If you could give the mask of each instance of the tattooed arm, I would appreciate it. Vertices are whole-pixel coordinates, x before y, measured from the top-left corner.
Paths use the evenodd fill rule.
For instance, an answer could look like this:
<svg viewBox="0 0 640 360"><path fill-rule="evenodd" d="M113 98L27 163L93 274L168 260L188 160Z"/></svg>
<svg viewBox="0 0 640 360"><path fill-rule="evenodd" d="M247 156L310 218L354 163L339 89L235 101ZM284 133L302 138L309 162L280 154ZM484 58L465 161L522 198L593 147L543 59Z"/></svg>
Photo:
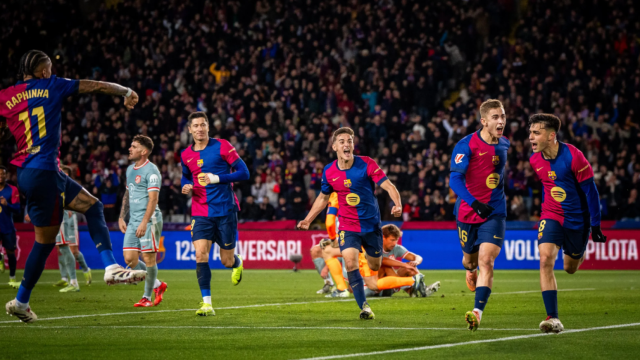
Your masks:
<svg viewBox="0 0 640 360"><path fill-rule="evenodd" d="M114 83L89 80L80 80L78 91L79 94L90 93L104 94L116 96L125 96L124 104L130 111L138 103L138 96L136 92L126 87ZM126 96L130 90L131 91L130 95Z"/></svg>
<svg viewBox="0 0 640 360"><path fill-rule="evenodd" d="M122 202L122 206L118 222L119 222L119 227L122 233L126 233L127 225L126 221L125 223L125 218L129 212L130 205L129 200L129 192L127 188Z"/></svg>

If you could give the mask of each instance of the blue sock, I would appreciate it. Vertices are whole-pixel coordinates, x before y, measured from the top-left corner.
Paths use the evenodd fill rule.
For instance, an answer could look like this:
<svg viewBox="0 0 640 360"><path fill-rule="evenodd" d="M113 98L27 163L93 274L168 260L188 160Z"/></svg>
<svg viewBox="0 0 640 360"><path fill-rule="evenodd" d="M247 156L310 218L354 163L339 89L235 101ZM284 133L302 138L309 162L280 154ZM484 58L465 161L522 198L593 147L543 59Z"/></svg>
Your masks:
<svg viewBox="0 0 640 360"><path fill-rule="evenodd" d="M205 263L197 263L196 269L198 282L199 286L201 290L202 297L211 296L211 272L208 261Z"/></svg>
<svg viewBox="0 0 640 360"><path fill-rule="evenodd" d="M43 244L35 242L26 262L23 279L17 294L16 299L20 302L25 304L29 302L32 289L34 288L40 277L44 269L47 258L55 246L55 244Z"/></svg>
<svg viewBox="0 0 640 360"><path fill-rule="evenodd" d="M359 307L362 309L364 304L366 303L366 297L364 287L364 281L361 275L359 270L349 271L348 274L349 284L353 291L354 296Z"/></svg>
<svg viewBox="0 0 640 360"><path fill-rule="evenodd" d="M98 201L84 213L87 220L87 225L92 239L100 253L104 266L107 267L111 265L117 264L112 252L112 246L109 234L109 230L106 224L104 213L104 208L102 202Z"/></svg>
<svg viewBox="0 0 640 360"><path fill-rule="evenodd" d="M552 318L558 318L558 309L557 294L557 290L549 290L547 291L543 291L542 294L543 299L546 310L548 316Z"/></svg>
<svg viewBox="0 0 640 360"><path fill-rule="evenodd" d="M484 311L484 309L489 298L491 293L491 288L485 286L481 286L476 288L475 297L475 308L480 309L478 310Z"/></svg>
<svg viewBox="0 0 640 360"><path fill-rule="evenodd" d="M234 255L234 265L233 263L232 268L236 268L239 267L242 263L239 257L237 256L239 255Z"/></svg>

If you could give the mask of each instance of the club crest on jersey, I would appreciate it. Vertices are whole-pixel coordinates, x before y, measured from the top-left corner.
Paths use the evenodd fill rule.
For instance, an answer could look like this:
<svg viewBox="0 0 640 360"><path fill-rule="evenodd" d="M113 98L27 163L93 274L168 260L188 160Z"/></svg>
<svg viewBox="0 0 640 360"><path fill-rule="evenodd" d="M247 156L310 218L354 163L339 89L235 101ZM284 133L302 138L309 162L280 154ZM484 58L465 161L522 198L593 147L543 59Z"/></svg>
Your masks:
<svg viewBox="0 0 640 360"><path fill-rule="evenodd" d="M344 238L345 234L344 230L343 232L342 230L339 235L340 237L340 245L343 246L344 246L345 242Z"/></svg>
<svg viewBox="0 0 640 360"><path fill-rule="evenodd" d="M492 161L493 165L497 165L496 166L500 163L500 159L498 155L494 155L493 157L492 155Z"/></svg>
<svg viewBox="0 0 640 360"><path fill-rule="evenodd" d="M203 165L203 159L198 159L197 161L197 165L198 167L202 167Z"/></svg>
<svg viewBox="0 0 640 360"><path fill-rule="evenodd" d="M141 182L141 176L139 175L137 175L135 179L135 183L138 184Z"/></svg>
<svg viewBox="0 0 640 360"><path fill-rule="evenodd" d="M345 181L344 179L344 186L348 188L350 188L352 185L352 183L350 179L346 179Z"/></svg>
<svg viewBox="0 0 640 360"><path fill-rule="evenodd" d="M457 154L455 157L455 163L457 164L461 163L464 156L464 154Z"/></svg>
<svg viewBox="0 0 640 360"><path fill-rule="evenodd" d="M548 174L549 179L554 180L558 179L557 178L555 171L549 171Z"/></svg>
<svg viewBox="0 0 640 360"><path fill-rule="evenodd" d="M538 236L538 240L541 240L543 236L543 232L539 232Z"/></svg>

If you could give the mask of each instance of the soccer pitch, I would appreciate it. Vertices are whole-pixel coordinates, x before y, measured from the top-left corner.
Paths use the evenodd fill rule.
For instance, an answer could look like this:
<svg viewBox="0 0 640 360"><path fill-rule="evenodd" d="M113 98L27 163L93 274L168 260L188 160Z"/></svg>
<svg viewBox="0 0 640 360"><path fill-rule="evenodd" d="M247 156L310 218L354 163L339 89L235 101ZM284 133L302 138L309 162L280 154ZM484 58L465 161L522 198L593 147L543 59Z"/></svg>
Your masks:
<svg viewBox="0 0 640 360"><path fill-rule="evenodd" d="M570 275L557 270L560 317L567 331L560 335L543 335L537 325L546 317L539 288L537 271L496 271L493 290L478 332L472 333L465 329L464 313L473 308L474 295L466 288L463 271L423 271L427 284L438 280L442 282L441 290L430 298L410 298L403 292L389 298L370 299L370 304L377 318L372 322L358 319L359 311L354 299L328 299L314 293L323 285L315 271L290 272L286 271L246 270L241 284L236 287L231 284L229 271L213 271L212 282L213 303L217 315L213 317L199 317L194 314L201 300L195 271L159 271L159 278L169 285L163 304L150 308L134 308L133 304L141 298L144 285L107 287L101 280L102 271L94 271L94 285L81 285L81 292L61 294L52 284L59 279L58 271L45 271L31 298L31 305L40 320L28 326L8 316L0 317L2 340L0 359L62 359L69 358L98 359L202 359L273 359L340 358L405 359L413 358L524 359L560 357L564 359L604 358L637 359L640 339L640 271L585 271ZM3 304L15 297L15 290L0 284ZM7 276L3 274L1 279L4 285Z"/></svg>

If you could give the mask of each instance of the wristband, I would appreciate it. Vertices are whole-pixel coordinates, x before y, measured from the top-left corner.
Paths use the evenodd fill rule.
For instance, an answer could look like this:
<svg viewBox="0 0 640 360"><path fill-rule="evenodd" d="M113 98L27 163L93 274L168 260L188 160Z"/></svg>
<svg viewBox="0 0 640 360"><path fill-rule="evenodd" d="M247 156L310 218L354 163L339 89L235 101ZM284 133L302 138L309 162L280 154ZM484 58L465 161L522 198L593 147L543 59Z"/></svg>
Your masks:
<svg viewBox="0 0 640 360"><path fill-rule="evenodd" d="M123 96L127 98L131 96L132 94L132 90L131 88L127 88L127 93Z"/></svg>
<svg viewBox="0 0 640 360"><path fill-rule="evenodd" d="M209 173L207 175L209 179L211 184L215 184L219 183L219 176Z"/></svg>

